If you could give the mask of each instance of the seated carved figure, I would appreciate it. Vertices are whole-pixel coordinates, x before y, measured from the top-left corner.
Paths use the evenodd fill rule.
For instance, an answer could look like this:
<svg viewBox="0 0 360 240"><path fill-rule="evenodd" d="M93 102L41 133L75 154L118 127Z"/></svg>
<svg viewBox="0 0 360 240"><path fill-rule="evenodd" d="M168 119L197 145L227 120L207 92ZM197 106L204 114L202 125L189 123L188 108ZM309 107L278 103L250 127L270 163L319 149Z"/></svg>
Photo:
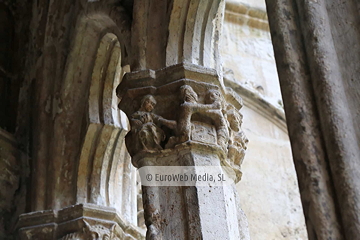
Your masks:
<svg viewBox="0 0 360 240"><path fill-rule="evenodd" d="M161 143L165 140L165 135L164 131L160 127L162 124L172 129L176 128L176 122L171 120L167 120L153 113L152 112L156 104L155 98L151 95L147 95L143 97L141 102L141 106L139 110L131 115L130 121L131 125L131 130L130 134L132 139L130 140L131 144L129 144L128 148L130 153L134 154L139 151L158 150L162 149Z"/></svg>
<svg viewBox="0 0 360 240"><path fill-rule="evenodd" d="M196 92L188 85L183 85L180 89L181 96L184 102L181 104L180 109L178 132L180 136L179 138L179 142L184 142L190 140L191 130L191 118L194 113L199 113L204 116L208 117L213 120L217 133L217 143L226 150L226 146L228 139L228 131L225 118L222 112L223 102L221 98L221 93L216 90L209 90L206 96L205 104L198 103L198 96Z"/></svg>
<svg viewBox="0 0 360 240"><path fill-rule="evenodd" d="M239 167L241 166L243 159L245 155L245 151L247 148L248 139L246 137L244 133L241 129L242 121L242 115L233 108L229 107L226 113L226 117L229 125L230 135L230 137L228 149L228 158L230 161L230 163L235 165Z"/></svg>

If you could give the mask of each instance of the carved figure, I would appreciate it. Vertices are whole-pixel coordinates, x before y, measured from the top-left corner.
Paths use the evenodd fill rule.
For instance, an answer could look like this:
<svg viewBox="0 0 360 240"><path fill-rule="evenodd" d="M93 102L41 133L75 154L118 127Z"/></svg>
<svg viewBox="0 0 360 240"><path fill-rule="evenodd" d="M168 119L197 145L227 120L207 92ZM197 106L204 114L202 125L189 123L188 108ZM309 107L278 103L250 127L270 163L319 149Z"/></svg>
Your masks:
<svg viewBox="0 0 360 240"><path fill-rule="evenodd" d="M180 93L182 98L184 102L181 104L180 109L178 132L180 136L179 138L179 142L184 142L190 140L191 130L191 118L194 113L199 113L204 116L208 117L212 119L216 128L217 134L217 143L226 150L229 136L228 130L225 118L222 112L224 104L221 94L218 90L209 90L206 96L205 100L205 104L198 103L198 96L196 92L189 85L185 85L180 88Z"/></svg>
<svg viewBox="0 0 360 240"><path fill-rule="evenodd" d="M191 130L191 117L194 112L196 112L198 104L198 97L197 93L193 90L191 86L187 85L185 85L180 87L180 94L184 102L181 104L180 109L180 114L178 122L179 122L178 128L179 138L179 142L185 142L189 140L190 140Z"/></svg>
<svg viewBox="0 0 360 240"><path fill-rule="evenodd" d="M242 121L242 116L233 106L229 105L228 104L226 115L226 119L227 119L230 132L230 138L228 148L228 158L232 164L236 165L236 166L240 167L244 158L245 154L245 151L247 148L248 139L246 137L244 133L241 129Z"/></svg>
<svg viewBox="0 0 360 240"><path fill-rule="evenodd" d="M151 112L155 109L156 102L155 98L151 95L147 95L143 97L141 102L141 106L139 110L133 114L132 114L130 119L131 125L131 135L132 139L131 144L135 144L132 146L128 146L129 151L134 153L138 151L159 150L163 149L161 144L165 139L165 135L164 131L160 127L162 124L172 129L176 128L176 122L171 120L167 120Z"/></svg>
<svg viewBox="0 0 360 240"><path fill-rule="evenodd" d="M212 106L212 109L207 110L205 111L205 115L206 115L212 119L213 119L217 132L217 144L223 147L226 148L228 140L229 140L229 133L226 120L224 116L223 112L226 108L225 105L226 105L224 100L219 90L212 89L207 92L207 94L205 98L205 103Z"/></svg>

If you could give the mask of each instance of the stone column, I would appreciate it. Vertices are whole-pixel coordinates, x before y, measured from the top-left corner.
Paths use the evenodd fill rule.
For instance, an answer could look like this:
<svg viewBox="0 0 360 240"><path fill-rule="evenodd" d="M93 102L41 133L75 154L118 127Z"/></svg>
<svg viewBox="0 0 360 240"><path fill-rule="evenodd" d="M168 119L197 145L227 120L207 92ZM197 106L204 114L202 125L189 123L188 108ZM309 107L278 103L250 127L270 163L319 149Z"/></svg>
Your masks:
<svg viewBox="0 0 360 240"><path fill-rule="evenodd" d="M278 72L283 98L295 166L296 168L307 227L309 239L343 239L350 240L359 238L360 232L360 161L360 115L358 111L360 104L359 92L360 84L359 78L360 64L360 29L358 24L352 24L359 21L359 14L355 9L360 9L360 1L304 1L300 0L272 1L267 0L267 9Z"/></svg>
<svg viewBox="0 0 360 240"><path fill-rule="evenodd" d="M221 166L225 166L234 171L237 182L242 177L241 165L246 149L247 140L241 129L242 117L238 110L242 107L242 99L230 90L223 88L215 71L197 65L179 64L155 71L149 70L128 73L118 88L118 95L121 100L119 107L128 115L131 125L131 131L126 137L126 143L134 165L139 168L151 166L194 166L193 170L196 174L200 168L206 166L221 170ZM223 184L214 186L209 185L205 186L194 185L184 186L142 186L145 218L147 229L146 239L249 239L246 219L242 213L234 184L228 185Z"/></svg>

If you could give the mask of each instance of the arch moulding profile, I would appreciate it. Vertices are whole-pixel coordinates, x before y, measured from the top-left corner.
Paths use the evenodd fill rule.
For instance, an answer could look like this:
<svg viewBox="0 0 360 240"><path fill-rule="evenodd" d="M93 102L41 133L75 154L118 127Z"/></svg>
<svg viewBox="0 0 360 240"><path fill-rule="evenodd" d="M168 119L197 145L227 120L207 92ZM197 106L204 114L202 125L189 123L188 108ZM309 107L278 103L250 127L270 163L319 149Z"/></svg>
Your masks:
<svg viewBox="0 0 360 240"><path fill-rule="evenodd" d="M43 147L49 148L48 162L36 161L33 171L48 169L43 173L33 177L32 188L33 210L38 211L21 215L18 227L18 232L21 239L28 239L27 236L35 236L46 239L54 239L80 236L86 239L94 231L99 235L115 238L143 239L142 235L136 226L137 213L136 208L136 196L135 171L126 150L123 139L127 131L127 120L125 115L121 113L117 106L116 88L120 82L126 68L122 66L127 64L128 38L122 36L129 34L126 26L122 29L108 15L102 14L80 15L77 21L77 25L71 45L71 49L65 66L62 83L58 85L55 103L52 108L53 123L51 142L47 143ZM44 223L51 221L50 225Z"/></svg>

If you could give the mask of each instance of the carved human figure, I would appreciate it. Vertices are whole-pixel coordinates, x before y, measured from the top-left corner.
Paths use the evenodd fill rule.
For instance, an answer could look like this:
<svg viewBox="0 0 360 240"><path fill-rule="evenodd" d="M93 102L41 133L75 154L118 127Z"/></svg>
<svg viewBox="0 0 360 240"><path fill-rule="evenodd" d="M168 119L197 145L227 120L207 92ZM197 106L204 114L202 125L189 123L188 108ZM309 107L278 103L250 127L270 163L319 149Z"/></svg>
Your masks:
<svg viewBox="0 0 360 240"><path fill-rule="evenodd" d="M162 149L161 143L165 140L165 135L164 131L160 127L162 124L172 129L176 128L176 122L171 120L167 120L158 115L152 113L153 109L155 108L156 102L155 98L151 95L145 95L142 100L140 109L131 115L130 121L131 125L131 130L130 134L132 139L130 140L131 144L128 144L128 148L130 153L135 153L139 151L158 150Z"/></svg>
<svg viewBox="0 0 360 240"><path fill-rule="evenodd" d="M248 139L246 137L244 133L241 129L242 121L243 116L230 105L228 105L226 115L226 119L227 119L230 132L230 136L228 148L228 158L232 164L236 165L236 166L240 167L244 158L245 154L245 151L247 148Z"/></svg>
<svg viewBox="0 0 360 240"><path fill-rule="evenodd" d="M212 89L207 92L205 99L205 104L211 106L211 109L209 109L205 110L204 114L212 119L216 128L217 134L217 143L224 148L226 148L229 140L229 133L226 120L223 113L226 108L225 106L226 106L225 102L220 91L213 89Z"/></svg>
<svg viewBox="0 0 360 240"><path fill-rule="evenodd" d="M180 95L184 102L180 105L180 113L178 122L179 122L178 128L179 140L180 143L183 142L190 140L191 130L191 117L194 112L195 112L198 105L198 97L197 93L193 90L191 86L187 85L184 85L180 87Z"/></svg>
<svg viewBox="0 0 360 240"><path fill-rule="evenodd" d="M189 85L185 85L180 88L180 93L182 98L184 102L180 105L180 112L178 130L179 136L179 142L184 142L190 140L191 130L191 118L194 113L199 113L204 116L208 117L212 119L216 128L217 134L217 143L224 149L226 149L229 136L226 121L222 112L224 101L222 101L221 93L217 90L209 90L205 98L205 104L198 103L198 96L196 92Z"/></svg>

